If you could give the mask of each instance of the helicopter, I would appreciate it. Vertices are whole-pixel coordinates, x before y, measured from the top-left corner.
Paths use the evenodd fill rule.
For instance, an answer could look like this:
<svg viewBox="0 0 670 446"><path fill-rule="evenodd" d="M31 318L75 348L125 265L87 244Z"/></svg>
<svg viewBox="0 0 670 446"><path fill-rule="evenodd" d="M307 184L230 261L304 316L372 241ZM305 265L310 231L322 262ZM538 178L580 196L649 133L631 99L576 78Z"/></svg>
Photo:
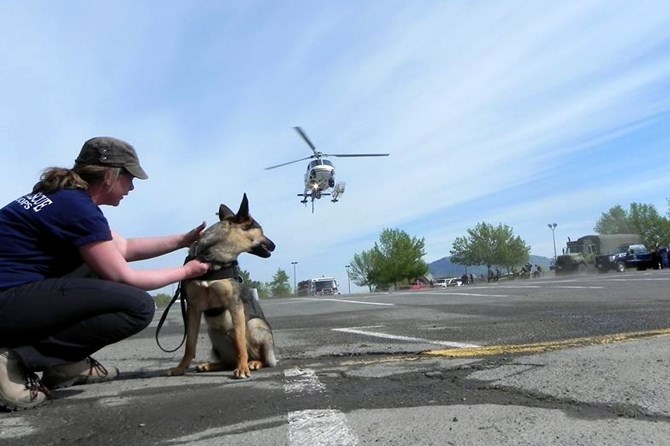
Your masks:
<svg viewBox="0 0 670 446"><path fill-rule="evenodd" d="M335 169L334 165L331 161L323 158L330 157L370 157L389 156L389 153L361 154L328 154L318 151L301 127L297 126L294 128L310 148L314 154L303 158L264 168L268 170L302 161L312 159L308 164L304 177L304 192L297 195L303 199L299 201L306 205L308 201L311 201L312 213L314 212L314 201L324 196L331 196L331 202L337 202L339 198L344 192L346 184L345 182L335 182Z"/></svg>

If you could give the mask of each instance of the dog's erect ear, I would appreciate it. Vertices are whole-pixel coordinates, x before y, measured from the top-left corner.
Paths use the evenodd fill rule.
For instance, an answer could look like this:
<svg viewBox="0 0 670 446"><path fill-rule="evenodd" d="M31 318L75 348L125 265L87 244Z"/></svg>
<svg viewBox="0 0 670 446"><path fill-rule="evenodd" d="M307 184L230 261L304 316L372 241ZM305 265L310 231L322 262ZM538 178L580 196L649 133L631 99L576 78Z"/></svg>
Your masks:
<svg viewBox="0 0 670 446"><path fill-rule="evenodd" d="M244 193L243 198L238 211L236 215L236 219L239 221L245 220L249 219L249 209L248 200L246 194L247 193Z"/></svg>
<svg viewBox="0 0 670 446"><path fill-rule="evenodd" d="M219 216L220 221L221 221L226 217L234 216L235 215L233 211L225 205L221 204L219 208L218 216Z"/></svg>

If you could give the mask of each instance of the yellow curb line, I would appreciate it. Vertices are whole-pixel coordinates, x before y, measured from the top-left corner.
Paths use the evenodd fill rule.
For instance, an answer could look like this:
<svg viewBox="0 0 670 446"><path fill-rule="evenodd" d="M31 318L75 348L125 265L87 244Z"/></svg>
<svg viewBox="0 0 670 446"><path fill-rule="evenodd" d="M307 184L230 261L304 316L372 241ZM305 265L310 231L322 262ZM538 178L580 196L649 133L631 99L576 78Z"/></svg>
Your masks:
<svg viewBox="0 0 670 446"><path fill-rule="evenodd" d="M363 359L359 360L350 360L344 361L340 364L347 366L354 365L367 365L378 364L391 363L412 361L416 361L421 358L417 355L410 356L406 355L401 355L388 358Z"/></svg>
<svg viewBox="0 0 670 446"><path fill-rule="evenodd" d="M607 344L645 338L664 336L670 335L670 328L656 330L632 332L594 337L579 338L560 341L554 341L529 344L488 346L473 348L434 350L421 353L423 355L456 358L487 356L496 356L506 354L533 353L537 353L583 346Z"/></svg>

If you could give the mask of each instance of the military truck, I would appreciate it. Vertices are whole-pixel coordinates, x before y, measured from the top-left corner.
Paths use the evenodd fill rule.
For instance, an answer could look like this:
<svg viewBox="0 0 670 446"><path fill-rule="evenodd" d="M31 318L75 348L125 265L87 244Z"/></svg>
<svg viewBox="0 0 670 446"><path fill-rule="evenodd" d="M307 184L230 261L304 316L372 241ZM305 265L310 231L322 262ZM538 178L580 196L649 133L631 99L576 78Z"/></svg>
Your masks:
<svg viewBox="0 0 670 446"><path fill-rule="evenodd" d="M595 265L597 256L616 252L617 248L623 245L641 244L641 236L638 234L608 234L606 235L588 235L581 237L575 241L568 240L566 248L563 249L563 254L557 257L555 264L555 270L556 274L566 274L576 272L586 272L591 269L595 269Z"/></svg>

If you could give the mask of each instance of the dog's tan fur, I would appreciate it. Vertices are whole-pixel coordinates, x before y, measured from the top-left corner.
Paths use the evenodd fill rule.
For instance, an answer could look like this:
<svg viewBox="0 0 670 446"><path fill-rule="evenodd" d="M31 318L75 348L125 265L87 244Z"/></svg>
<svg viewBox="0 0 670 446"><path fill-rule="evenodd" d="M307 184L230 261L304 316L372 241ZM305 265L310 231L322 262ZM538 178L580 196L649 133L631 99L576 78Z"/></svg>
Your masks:
<svg viewBox="0 0 670 446"><path fill-rule="evenodd" d="M172 376L183 375L189 367L196 353L196 347L202 315L208 310L219 310L220 314L204 316L215 356L220 360L201 364L195 368L199 372L218 371L234 367L233 377L238 378L249 378L252 370L275 366L277 362L272 331L263 314L259 304L254 298L247 287L235 278L210 280L191 279L184 284L187 305L186 340L184 356L178 365L167 373ZM263 234L261 226L249 215L247 198L245 193L239 211L235 214L223 204L219 209L219 222L207 229L198 242L191 246L189 255L213 264L215 269L219 265L233 264L241 253L246 252L268 258L276 245Z"/></svg>

